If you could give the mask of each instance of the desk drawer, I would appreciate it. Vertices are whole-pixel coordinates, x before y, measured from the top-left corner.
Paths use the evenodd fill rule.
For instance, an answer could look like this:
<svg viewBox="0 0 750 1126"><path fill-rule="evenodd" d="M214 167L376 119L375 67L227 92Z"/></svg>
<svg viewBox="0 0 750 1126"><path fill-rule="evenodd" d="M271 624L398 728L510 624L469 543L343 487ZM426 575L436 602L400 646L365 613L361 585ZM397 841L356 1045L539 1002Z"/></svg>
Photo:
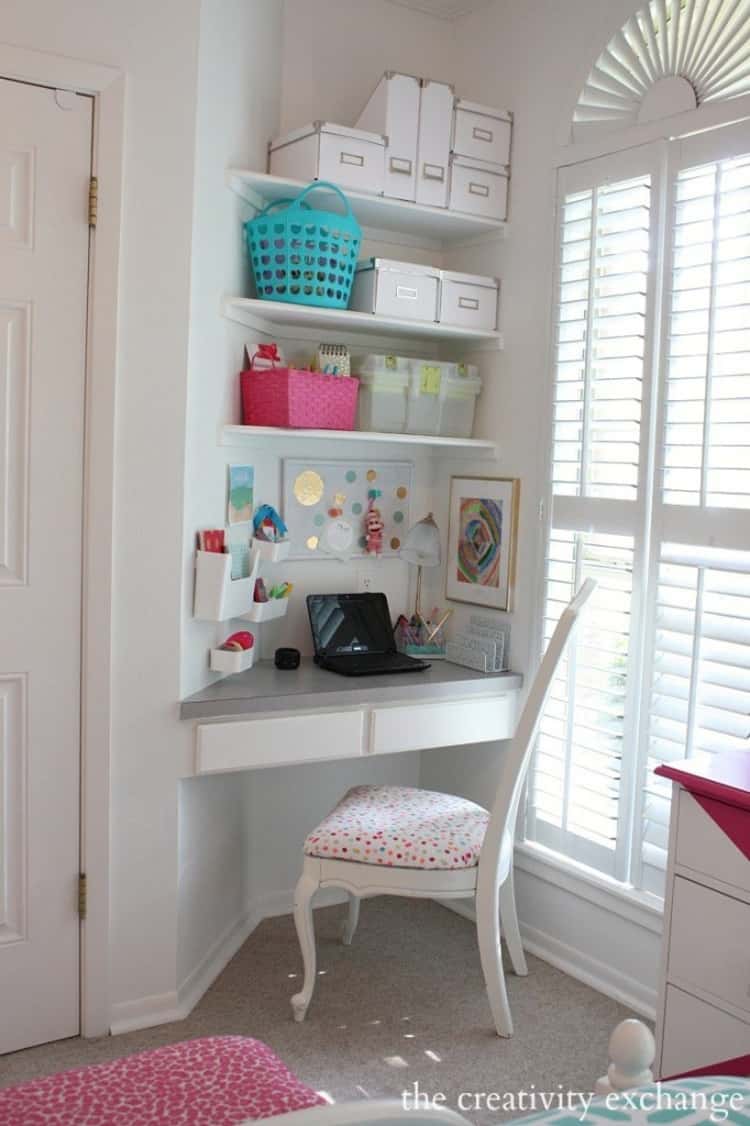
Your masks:
<svg viewBox="0 0 750 1126"><path fill-rule="evenodd" d="M707 1067L746 1054L750 1046L750 1025L670 985L666 992L666 1004L661 1056L660 1078L666 1078L702 1067Z"/></svg>
<svg viewBox="0 0 750 1126"><path fill-rule="evenodd" d="M342 758L352 758L363 754L364 712L354 711L287 716L274 715L241 722L199 724L197 730L197 760L196 769L198 774L252 768L277 766Z"/></svg>
<svg viewBox="0 0 750 1126"><path fill-rule="evenodd" d="M372 753L385 753L482 742L509 738L514 734L516 693L503 696L472 700L377 708L373 710L370 749Z"/></svg>
<svg viewBox="0 0 750 1126"><path fill-rule="evenodd" d="M679 795L676 863L742 889L750 894L750 862L710 815L689 792L681 788ZM717 808L717 815L729 813L738 819L745 817L750 837L750 812L735 810L712 799L704 799L709 810Z"/></svg>
<svg viewBox="0 0 750 1126"><path fill-rule="evenodd" d="M686 879L677 877L674 884L670 937L668 979L689 987L694 987L750 1014L750 905Z"/></svg>

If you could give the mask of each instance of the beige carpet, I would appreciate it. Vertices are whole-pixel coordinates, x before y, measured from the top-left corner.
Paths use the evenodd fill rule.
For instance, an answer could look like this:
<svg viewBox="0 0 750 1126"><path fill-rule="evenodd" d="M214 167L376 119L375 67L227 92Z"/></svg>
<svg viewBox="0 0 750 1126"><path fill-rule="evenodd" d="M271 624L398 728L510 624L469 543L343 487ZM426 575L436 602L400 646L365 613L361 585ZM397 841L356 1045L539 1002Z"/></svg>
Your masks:
<svg viewBox="0 0 750 1126"><path fill-rule="evenodd" d="M345 908L331 907L316 912L320 976L306 1022L293 1024L288 997L300 987L300 958L291 916L263 921L185 1022L92 1041L73 1039L0 1057L0 1086L67 1068L106 1060L186 1038L216 1034L243 1034L266 1041L303 1081L339 1100L399 1095L417 1081L427 1093L444 1092L453 1108L459 1093L573 1089L587 1091L606 1066L606 1048L611 1028L628 1014L621 1006L539 960L530 958L528 978L507 977L516 1031L511 1041L497 1038L492 1031L472 924L432 902L379 899L363 902L359 929L351 948L343 947L338 938ZM471 1109L466 1115L475 1123L493 1123L513 1115Z"/></svg>

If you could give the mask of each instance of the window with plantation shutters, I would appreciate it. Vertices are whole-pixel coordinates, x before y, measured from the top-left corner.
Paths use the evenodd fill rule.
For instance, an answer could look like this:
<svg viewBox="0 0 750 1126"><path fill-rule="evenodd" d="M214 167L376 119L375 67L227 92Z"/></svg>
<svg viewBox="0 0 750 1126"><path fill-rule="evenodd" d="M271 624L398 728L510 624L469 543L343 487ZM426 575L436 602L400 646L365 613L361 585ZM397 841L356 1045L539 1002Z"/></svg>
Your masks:
<svg viewBox="0 0 750 1126"><path fill-rule="evenodd" d="M729 750L750 754L750 121L560 169L549 494L540 649L544 650L561 610L587 576L599 583L553 688L540 728L530 781L526 839L589 866L648 896L663 895L672 791L653 771L660 763Z"/></svg>

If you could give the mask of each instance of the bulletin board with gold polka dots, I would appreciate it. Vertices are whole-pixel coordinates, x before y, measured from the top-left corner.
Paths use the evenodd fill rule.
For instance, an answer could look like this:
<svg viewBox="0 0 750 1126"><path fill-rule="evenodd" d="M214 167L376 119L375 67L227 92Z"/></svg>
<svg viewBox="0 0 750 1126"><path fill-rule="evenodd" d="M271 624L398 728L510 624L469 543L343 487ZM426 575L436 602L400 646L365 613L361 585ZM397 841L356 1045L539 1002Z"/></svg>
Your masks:
<svg viewBox="0 0 750 1126"><path fill-rule="evenodd" d="M283 517L288 527L291 542L290 559L338 558L343 559L367 557L365 523L370 490L377 489L381 493L374 502L380 511L383 522L382 553L384 557L398 555L409 526L414 465L409 462L343 460L283 459Z"/></svg>

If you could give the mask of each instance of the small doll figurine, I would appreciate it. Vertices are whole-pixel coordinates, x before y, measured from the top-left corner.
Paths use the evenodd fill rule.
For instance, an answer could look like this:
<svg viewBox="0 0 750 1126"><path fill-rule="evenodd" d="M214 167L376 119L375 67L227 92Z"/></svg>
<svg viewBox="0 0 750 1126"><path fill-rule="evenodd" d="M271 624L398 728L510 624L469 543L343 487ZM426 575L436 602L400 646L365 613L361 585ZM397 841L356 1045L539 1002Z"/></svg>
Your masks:
<svg viewBox="0 0 750 1126"><path fill-rule="evenodd" d="M368 506L365 521L366 543L366 554L377 556L382 554L384 522L382 518L380 509L374 503L381 494L379 489L371 489L368 495Z"/></svg>

